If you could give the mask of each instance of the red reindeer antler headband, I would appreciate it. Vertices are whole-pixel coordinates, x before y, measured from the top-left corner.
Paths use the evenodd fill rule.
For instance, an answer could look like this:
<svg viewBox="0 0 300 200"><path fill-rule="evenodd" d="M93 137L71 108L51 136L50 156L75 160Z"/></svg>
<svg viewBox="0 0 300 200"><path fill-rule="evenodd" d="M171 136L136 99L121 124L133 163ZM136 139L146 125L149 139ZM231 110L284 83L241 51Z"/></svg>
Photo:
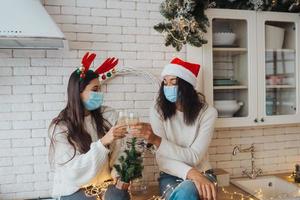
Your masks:
<svg viewBox="0 0 300 200"><path fill-rule="evenodd" d="M116 72L115 67L118 63L118 59L114 58L107 58L94 72L100 76L102 80L105 80L108 76L108 78L110 77ZM96 56L97 55L93 53L89 55L89 52L88 52L83 56L82 61L82 66L77 69L77 74L79 74L80 78L80 80L83 80L85 78L87 71L89 71L90 66L91 64L94 60Z"/></svg>

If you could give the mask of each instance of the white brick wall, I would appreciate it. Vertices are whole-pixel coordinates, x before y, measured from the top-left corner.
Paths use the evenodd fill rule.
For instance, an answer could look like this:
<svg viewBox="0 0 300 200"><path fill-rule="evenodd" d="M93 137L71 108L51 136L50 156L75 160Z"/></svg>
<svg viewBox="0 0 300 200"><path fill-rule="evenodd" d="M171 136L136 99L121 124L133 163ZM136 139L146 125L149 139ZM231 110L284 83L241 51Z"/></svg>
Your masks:
<svg viewBox="0 0 300 200"><path fill-rule="evenodd" d="M97 53L97 66L106 56L115 56L120 58L120 65L131 66L158 74L163 66L174 56L186 57L184 48L181 53L176 52L170 47L164 47L164 41L162 36L153 30L153 25L163 20L158 10L161 0L44 0L45 7L64 32L70 44L70 50L0 50L0 199L18 199L31 198L50 195L52 181L52 177L47 160L48 147L47 130L49 122L65 105L65 93L69 74L79 65L81 56L87 51L93 51ZM295 163L300 161L300 126L282 126L275 128L233 129L217 129L209 150L213 166L226 169L234 176L240 175L243 167L249 166L249 154L240 154L234 157L230 154L234 145L239 144L246 147L253 142L257 143L257 164L267 173L286 171L291 171ZM143 78L130 75L111 80L107 86L102 86L105 92L105 103L117 109L128 109L137 111L143 119L147 120L149 107L156 92L155 88ZM146 154L145 163L145 176L151 184L155 184L158 170L152 155Z"/></svg>

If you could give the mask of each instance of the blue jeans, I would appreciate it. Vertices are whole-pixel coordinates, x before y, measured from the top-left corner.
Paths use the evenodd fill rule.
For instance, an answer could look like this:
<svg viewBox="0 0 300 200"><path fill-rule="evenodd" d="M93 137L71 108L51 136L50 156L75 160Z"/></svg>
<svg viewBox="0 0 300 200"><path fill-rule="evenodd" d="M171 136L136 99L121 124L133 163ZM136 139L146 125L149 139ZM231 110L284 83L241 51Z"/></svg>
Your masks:
<svg viewBox="0 0 300 200"><path fill-rule="evenodd" d="M109 187L108 185L107 191L106 191L104 196L104 200L130 200L130 196L128 192L129 191L121 190L117 189L114 185L110 185ZM85 191L82 189L81 189L76 192L70 195L61 197L61 200L95 200L97 199L96 196L89 197L85 195Z"/></svg>
<svg viewBox="0 0 300 200"><path fill-rule="evenodd" d="M84 190L82 189L81 189L76 192L70 195L64 196L61 197L60 200L96 200L96 197L87 197L85 194Z"/></svg>
<svg viewBox="0 0 300 200"><path fill-rule="evenodd" d="M110 185L109 187L108 185L107 191L106 191L104 196L104 200L130 200L130 195L128 191L126 190L121 190L115 187L115 185Z"/></svg>
<svg viewBox="0 0 300 200"><path fill-rule="evenodd" d="M200 200L200 197L197 189L195 185L192 181L188 180L184 180L180 178L173 176L163 172L160 172L159 182L160 194L167 200L187 200L185 199L192 200ZM212 181L216 181L216 177L211 170L207 170L207 178Z"/></svg>

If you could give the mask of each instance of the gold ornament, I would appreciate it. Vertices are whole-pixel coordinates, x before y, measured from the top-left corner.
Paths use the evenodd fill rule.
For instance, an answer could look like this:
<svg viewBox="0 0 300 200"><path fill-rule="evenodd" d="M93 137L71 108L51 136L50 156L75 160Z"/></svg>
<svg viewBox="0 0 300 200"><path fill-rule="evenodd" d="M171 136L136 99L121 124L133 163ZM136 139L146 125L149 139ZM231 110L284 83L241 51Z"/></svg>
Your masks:
<svg viewBox="0 0 300 200"><path fill-rule="evenodd" d="M183 31L187 25L185 20L182 18L180 18L178 22L178 27L180 31Z"/></svg>
<svg viewBox="0 0 300 200"><path fill-rule="evenodd" d="M197 23L194 19L190 22L189 26L190 24L190 28L192 32L196 32L197 27Z"/></svg>
<svg viewBox="0 0 300 200"><path fill-rule="evenodd" d="M84 68L83 66L79 68L82 73L85 69L85 66Z"/></svg>

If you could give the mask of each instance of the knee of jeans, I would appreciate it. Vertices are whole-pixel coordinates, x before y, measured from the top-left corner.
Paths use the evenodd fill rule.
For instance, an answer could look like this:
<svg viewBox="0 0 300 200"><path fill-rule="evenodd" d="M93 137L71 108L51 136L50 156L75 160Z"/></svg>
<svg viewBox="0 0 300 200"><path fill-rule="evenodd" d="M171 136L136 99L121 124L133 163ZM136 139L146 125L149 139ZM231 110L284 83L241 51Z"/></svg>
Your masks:
<svg viewBox="0 0 300 200"><path fill-rule="evenodd" d="M104 199L107 200L130 200L130 196L127 190L121 190L115 187L114 185L110 185L107 189L107 190L104 195Z"/></svg>
<svg viewBox="0 0 300 200"><path fill-rule="evenodd" d="M170 174L164 174L160 176L159 180L159 184L160 194L162 195L164 195L173 189L170 188L174 188L183 181L183 180L177 177L169 175Z"/></svg>
<svg viewBox="0 0 300 200"><path fill-rule="evenodd" d="M185 181L184 181L180 184L178 186L171 195L170 198L170 200L172 199L176 200L177 199L183 199L198 200L200 199L199 196L197 189L195 185L192 181L187 180Z"/></svg>
<svg viewBox="0 0 300 200"><path fill-rule="evenodd" d="M178 186L178 187L183 190L187 191L191 193L193 193L197 192L197 189L195 185L192 181L188 180L184 181Z"/></svg>

